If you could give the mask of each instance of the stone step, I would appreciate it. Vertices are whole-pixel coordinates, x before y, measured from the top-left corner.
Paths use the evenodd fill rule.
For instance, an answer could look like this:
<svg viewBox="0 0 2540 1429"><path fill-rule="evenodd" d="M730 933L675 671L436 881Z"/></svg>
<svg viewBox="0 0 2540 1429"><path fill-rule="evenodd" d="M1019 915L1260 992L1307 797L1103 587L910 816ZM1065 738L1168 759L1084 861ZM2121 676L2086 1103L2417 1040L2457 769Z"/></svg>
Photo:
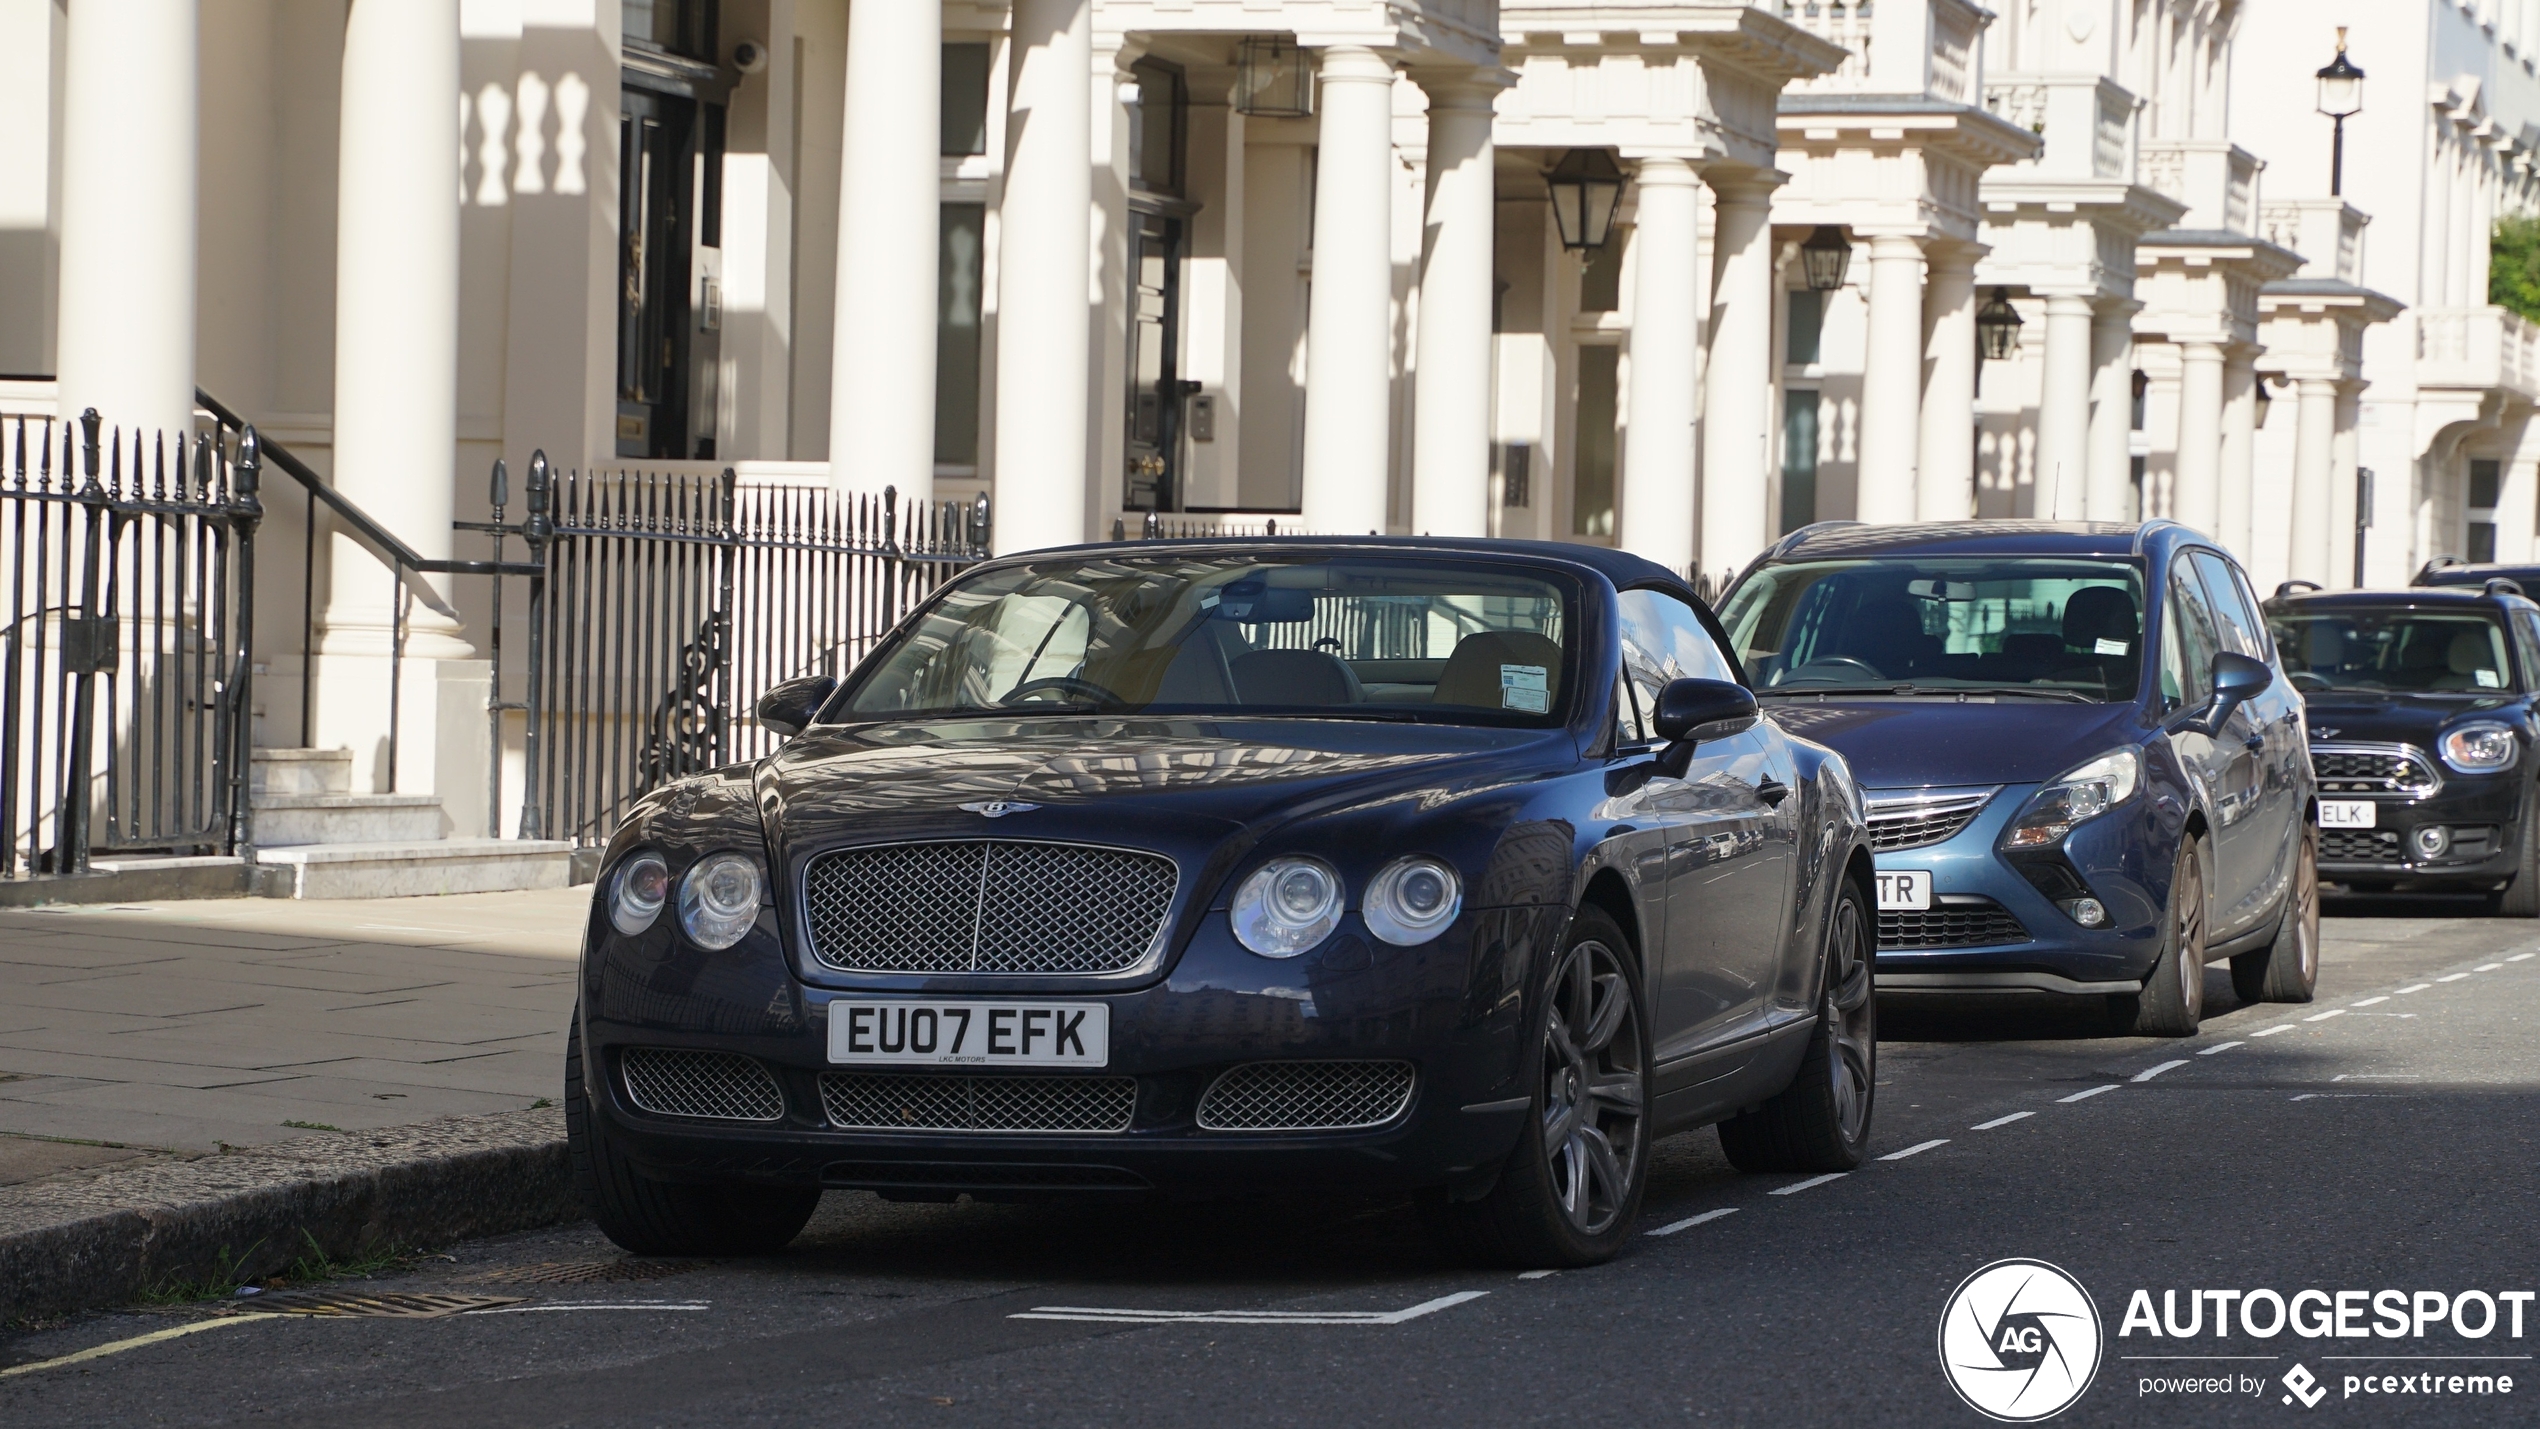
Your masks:
<svg viewBox="0 0 2540 1429"><path fill-rule="evenodd" d="M567 887L572 844L567 841L499 840L482 837L258 847L254 852L259 867L268 870L264 887L268 896L314 899L375 898Z"/></svg>
<svg viewBox="0 0 2540 1429"><path fill-rule="evenodd" d="M261 845L285 846L439 840L444 832L441 801L434 795L368 795L341 793L279 793L253 790L250 797L255 841Z"/></svg>
<svg viewBox="0 0 2540 1429"><path fill-rule="evenodd" d="M351 787L352 753L350 749L262 748L251 750L250 791L283 794L347 794Z"/></svg>

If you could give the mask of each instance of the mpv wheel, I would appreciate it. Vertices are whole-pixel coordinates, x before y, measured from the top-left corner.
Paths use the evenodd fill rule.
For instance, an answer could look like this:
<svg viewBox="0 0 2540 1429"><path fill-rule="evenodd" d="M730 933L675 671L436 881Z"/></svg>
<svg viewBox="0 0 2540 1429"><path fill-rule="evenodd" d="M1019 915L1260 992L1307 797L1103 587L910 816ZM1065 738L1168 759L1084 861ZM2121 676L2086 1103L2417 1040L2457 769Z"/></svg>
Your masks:
<svg viewBox="0 0 2540 1429"><path fill-rule="evenodd" d="M1536 1027L1532 1117L1493 1188L1478 1201L1428 1203L1436 1227L1479 1260L1530 1267L1578 1267L1611 1259L1627 1240L1644 1192L1650 1138L1646 1104L1648 1061L1646 1005L1637 961L1619 928L1601 909L1580 909L1554 970Z"/></svg>
<svg viewBox="0 0 2540 1429"><path fill-rule="evenodd" d="M2540 795L2526 800L2521 839L2521 856L2517 862L2517 874L2506 888L2490 896L2489 909L2492 915L2513 918L2540 918L2540 830L2533 825L2540 820Z"/></svg>
<svg viewBox="0 0 2540 1429"><path fill-rule="evenodd" d="M1717 1125L1724 1153L1739 1171L1847 1171L1861 1164L1868 1140L1876 1082L1876 1019L1869 917L1859 888L1846 879L1829 921L1819 1024L1791 1085L1759 1108Z"/></svg>
<svg viewBox="0 0 2540 1429"><path fill-rule="evenodd" d="M2260 1002L2307 1003L2313 999L2319 960L2319 899L2316 832L2306 830L2300 845L2287 911L2269 948L2230 959L2235 991L2241 1002L2251 1004Z"/></svg>
<svg viewBox="0 0 2540 1429"><path fill-rule="evenodd" d="M2129 1030L2136 1036L2187 1036L2196 1033L2202 1014L2208 905L2199 844L2194 838L2182 838L2171 887L2170 907L2159 957L2133 1003Z"/></svg>

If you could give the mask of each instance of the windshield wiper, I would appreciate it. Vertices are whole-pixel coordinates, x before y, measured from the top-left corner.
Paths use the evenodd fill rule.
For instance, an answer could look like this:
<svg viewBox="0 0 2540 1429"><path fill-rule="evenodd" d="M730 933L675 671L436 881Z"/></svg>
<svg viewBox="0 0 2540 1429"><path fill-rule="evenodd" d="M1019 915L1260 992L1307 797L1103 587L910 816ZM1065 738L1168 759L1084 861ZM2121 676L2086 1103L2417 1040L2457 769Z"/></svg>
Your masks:
<svg viewBox="0 0 2540 1429"><path fill-rule="evenodd" d="M2095 704L2102 702L2081 691L2059 687L2018 685L1926 687L1907 682L1889 684L1825 684L1770 687L1754 692L1760 697L1842 696L1847 695L1885 695L1908 698L1939 698L1974 695L2022 697Z"/></svg>

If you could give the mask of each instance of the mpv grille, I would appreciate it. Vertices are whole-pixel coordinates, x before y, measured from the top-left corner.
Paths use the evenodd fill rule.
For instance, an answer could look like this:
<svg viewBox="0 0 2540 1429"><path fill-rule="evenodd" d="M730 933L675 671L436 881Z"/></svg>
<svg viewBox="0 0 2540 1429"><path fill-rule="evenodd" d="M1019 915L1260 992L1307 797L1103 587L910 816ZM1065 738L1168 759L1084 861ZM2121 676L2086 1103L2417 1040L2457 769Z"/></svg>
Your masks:
<svg viewBox="0 0 2540 1429"><path fill-rule="evenodd" d="M1991 946L2029 941L2032 936L2018 919L1991 899L1960 896L1937 902L1927 911L1883 911L1878 914L1878 946L1883 949L1912 950Z"/></svg>
<svg viewBox="0 0 2540 1429"><path fill-rule="evenodd" d="M1399 1116L1409 1100L1414 1078L1411 1064L1397 1061L1301 1062L1244 1063L1220 1075L1202 1096L1196 1123L1204 1129L1262 1131L1343 1130L1381 1125Z"/></svg>
<svg viewBox="0 0 2540 1429"><path fill-rule="evenodd" d="M2406 744L2313 744L2310 751L2320 794L2393 794L2412 799L2429 796L2441 788L2442 778L2422 750Z"/></svg>
<svg viewBox="0 0 2540 1429"><path fill-rule="evenodd" d="M1967 794L1928 797L1914 796L1870 799L1867 818L1873 849L1882 853L1936 845L1956 836L1981 812L1996 791L1990 789Z"/></svg>
<svg viewBox="0 0 2540 1429"><path fill-rule="evenodd" d="M1137 965L1161 937L1177 884L1176 864L1164 856L1074 844L968 840L847 848L815 857L805 873L805 908L811 947L820 961L846 972L1093 974L1119 971Z"/></svg>
<svg viewBox="0 0 2540 1429"><path fill-rule="evenodd" d="M781 1089L766 1068L754 1059L730 1053L681 1049L633 1048L623 1053L621 1067L629 1099L640 1109L660 1115L744 1121L771 1122L782 1117L785 1105Z"/></svg>
<svg viewBox="0 0 2540 1429"><path fill-rule="evenodd" d="M2371 863L2401 865L2407 860L2398 832L2390 830L2334 829L2320 831L2318 857L2322 863Z"/></svg>
<svg viewBox="0 0 2540 1429"><path fill-rule="evenodd" d="M819 1078L823 1105L831 1124L851 1129L1019 1132L1119 1133L1129 1129L1136 1098L1136 1083L1129 1077L1047 1077L873 1074L830 1072Z"/></svg>

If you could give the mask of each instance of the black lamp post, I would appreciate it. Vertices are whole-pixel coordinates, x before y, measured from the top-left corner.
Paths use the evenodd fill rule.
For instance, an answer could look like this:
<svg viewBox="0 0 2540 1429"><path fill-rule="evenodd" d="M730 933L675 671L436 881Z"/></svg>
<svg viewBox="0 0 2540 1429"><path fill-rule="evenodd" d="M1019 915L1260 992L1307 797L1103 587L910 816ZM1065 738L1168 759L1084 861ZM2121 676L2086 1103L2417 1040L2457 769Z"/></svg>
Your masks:
<svg viewBox="0 0 2540 1429"><path fill-rule="evenodd" d="M1547 176L1553 213L1565 250L1587 252L1605 247L1625 184L1625 176L1610 152L1602 149L1570 149Z"/></svg>
<svg viewBox="0 0 2540 1429"><path fill-rule="evenodd" d="M2345 120L2362 110L2362 83L2366 74L2350 62L2346 50L2346 27L2338 27L2337 54L2330 64L2316 71L2318 86L2317 111L2333 119L2333 139L2330 195L2342 196L2343 127Z"/></svg>
<svg viewBox="0 0 2540 1429"><path fill-rule="evenodd" d="M2006 360L2018 350L2018 331L2023 325L2023 321L2009 300L2006 287L1997 287L1992 298L1977 312L1976 321L1980 352L1985 360Z"/></svg>
<svg viewBox="0 0 2540 1429"><path fill-rule="evenodd" d="M1799 249L1807 287L1819 291L1833 291L1843 287L1852 249L1852 243L1840 228L1832 225L1819 225Z"/></svg>

